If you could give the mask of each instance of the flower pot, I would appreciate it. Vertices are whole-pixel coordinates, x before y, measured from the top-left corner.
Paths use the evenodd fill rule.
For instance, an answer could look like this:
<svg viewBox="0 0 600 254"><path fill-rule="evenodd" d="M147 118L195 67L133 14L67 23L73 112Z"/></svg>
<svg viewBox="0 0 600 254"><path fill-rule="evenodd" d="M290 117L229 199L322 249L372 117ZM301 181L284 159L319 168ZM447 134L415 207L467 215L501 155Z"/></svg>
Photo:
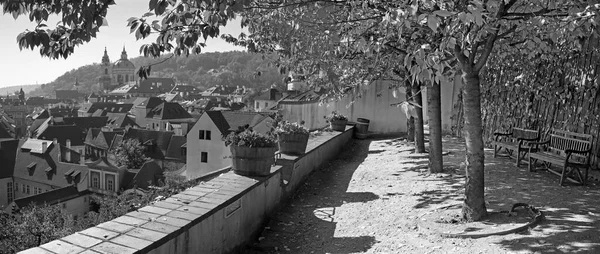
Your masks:
<svg viewBox="0 0 600 254"><path fill-rule="evenodd" d="M367 137L370 120L363 118L357 118L357 121L355 127L355 131L354 133L356 138L359 139L364 139Z"/></svg>
<svg viewBox="0 0 600 254"><path fill-rule="evenodd" d="M304 154L306 149L308 140L309 138L309 134L297 133L279 133L278 136L279 152L285 154L296 155L300 155Z"/></svg>
<svg viewBox="0 0 600 254"><path fill-rule="evenodd" d="M347 120L337 120L333 121L330 121L330 128L335 131L345 131L346 126L347 124Z"/></svg>
<svg viewBox="0 0 600 254"><path fill-rule="evenodd" d="M274 155L277 150L277 147L250 147L230 146L232 161L232 166L236 174L247 176L266 176L270 174L271 166L275 163L275 159Z"/></svg>

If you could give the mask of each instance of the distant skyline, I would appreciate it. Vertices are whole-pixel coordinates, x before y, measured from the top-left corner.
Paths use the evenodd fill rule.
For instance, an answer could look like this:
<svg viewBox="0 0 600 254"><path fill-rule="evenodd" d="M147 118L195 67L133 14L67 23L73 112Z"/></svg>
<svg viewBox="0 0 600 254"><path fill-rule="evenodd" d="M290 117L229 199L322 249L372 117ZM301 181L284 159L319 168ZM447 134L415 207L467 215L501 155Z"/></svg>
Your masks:
<svg viewBox="0 0 600 254"><path fill-rule="evenodd" d="M35 23L29 21L27 15L21 16L16 20L9 14L0 15L0 26L3 30L0 34L0 87L34 84L43 84L51 82L66 72L88 64L100 63L105 46L112 62L118 59L124 46L130 59L139 56L139 49L141 45L152 42L153 38L136 41L134 35L129 33L129 29L126 25L129 17L139 17L147 11L148 0L116 0L116 5L110 6L107 17L108 26L102 26L97 36L88 43L76 48L74 53L66 59L51 60L40 55L37 47L33 50L27 49L20 51L16 40L17 35L27 29L31 30L35 29ZM217 52L237 50L244 50L243 48L234 46L220 39L209 39L203 52ZM242 31L239 20L235 20L221 30L221 34L231 34L236 36ZM55 25L59 18L53 16L47 23L49 27Z"/></svg>

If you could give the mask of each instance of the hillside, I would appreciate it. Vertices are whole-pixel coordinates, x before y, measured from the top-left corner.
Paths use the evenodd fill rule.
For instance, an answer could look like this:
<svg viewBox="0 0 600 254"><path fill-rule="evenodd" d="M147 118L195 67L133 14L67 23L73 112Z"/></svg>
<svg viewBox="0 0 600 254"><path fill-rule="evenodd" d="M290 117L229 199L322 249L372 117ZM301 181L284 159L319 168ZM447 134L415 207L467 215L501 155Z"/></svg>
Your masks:
<svg viewBox="0 0 600 254"><path fill-rule="evenodd" d="M25 93L27 94L32 91L38 88L40 86L38 85L14 85L16 86L0 87L0 96L3 96L7 94L14 94L14 92L17 92L22 88Z"/></svg>
<svg viewBox="0 0 600 254"><path fill-rule="evenodd" d="M243 86L262 89L274 85L281 86L284 78L275 67L270 67L268 60L263 59L262 55L235 51L227 52L204 53L199 55L191 55L187 57L173 57L158 65L153 66L151 76L158 77L174 77L178 82L190 84L203 89L216 85L235 86ZM77 89L83 92L99 91L98 78L101 72L99 63L83 66L65 73L52 82L41 86L29 95L40 95L53 96L56 89ZM143 65L159 62L165 58L156 59L152 58L137 57L130 59L138 68ZM75 88L75 80L80 84Z"/></svg>

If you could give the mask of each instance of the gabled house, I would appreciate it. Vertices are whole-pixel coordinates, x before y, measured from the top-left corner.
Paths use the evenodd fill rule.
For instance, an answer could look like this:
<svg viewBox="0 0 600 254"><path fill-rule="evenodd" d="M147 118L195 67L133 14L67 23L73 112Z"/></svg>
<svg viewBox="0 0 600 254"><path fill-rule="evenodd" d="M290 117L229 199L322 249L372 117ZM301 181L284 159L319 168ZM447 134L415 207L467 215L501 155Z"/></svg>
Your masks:
<svg viewBox="0 0 600 254"><path fill-rule="evenodd" d="M131 128L126 130L123 135L116 135L112 145L113 148L119 145L123 140L132 139L138 140L144 147L146 156L152 159L163 168L170 169L179 168L186 163L186 157L182 155L181 148L185 142L185 137L180 136L168 131L157 131Z"/></svg>
<svg viewBox="0 0 600 254"><path fill-rule="evenodd" d="M117 135L121 135L125 132L123 130L117 131L106 131L100 128L90 128L85 140L85 158L91 160L97 160L103 157L107 157L108 153L113 147Z"/></svg>
<svg viewBox="0 0 600 254"><path fill-rule="evenodd" d="M196 120L179 104L171 102L162 102L162 103L151 109L146 116L146 129L165 131L169 129L169 122L192 122Z"/></svg>
<svg viewBox="0 0 600 254"><path fill-rule="evenodd" d="M163 100L159 98L155 97L150 97L152 98L147 98L140 102L137 98L135 102L133 102L137 104L132 111L135 117L135 120L138 125L138 126L143 127L141 128L146 127L147 121L146 123L146 118L150 111L157 106L163 102Z"/></svg>
<svg viewBox="0 0 600 254"><path fill-rule="evenodd" d="M279 100L283 97L282 93L277 90L272 88L266 91L262 94L258 96L254 99L254 107L255 111L260 112L271 112L270 107L271 107L276 104L278 100Z"/></svg>
<svg viewBox="0 0 600 254"><path fill-rule="evenodd" d="M127 127L139 127L135 121L135 120L132 115L130 115L126 113L109 113L106 115L108 118L105 127L106 128L110 130L121 130Z"/></svg>
<svg viewBox="0 0 600 254"><path fill-rule="evenodd" d="M117 195L120 190L126 188L124 187L128 184L124 182L126 171L126 166L117 166L108 160L107 157L102 157L97 160L86 164L89 169L89 177L87 182L88 190L95 193L113 196Z"/></svg>
<svg viewBox="0 0 600 254"><path fill-rule="evenodd" d="M187 179L193 179L211 172L231 165L230 154L230 148L226 146L222 138L240 127L247 126L260 133L266 133L272 129L273 119L266 114L257 112L225 111L205 111L187 135L187 141L185 145L187 152Z"/></svg>

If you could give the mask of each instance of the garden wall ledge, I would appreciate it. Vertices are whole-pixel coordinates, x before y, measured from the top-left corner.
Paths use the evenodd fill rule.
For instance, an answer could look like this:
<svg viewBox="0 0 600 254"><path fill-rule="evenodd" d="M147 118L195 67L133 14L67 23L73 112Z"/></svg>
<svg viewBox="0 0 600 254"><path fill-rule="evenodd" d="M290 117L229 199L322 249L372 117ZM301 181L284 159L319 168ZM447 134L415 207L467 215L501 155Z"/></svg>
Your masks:
<svg viewBox="0 0 600 254"><path fill-rule="evenodd" d="M346 131L326 133L311 139L305 155L299 156L282 155L277 160L277 165L273 166L269 175L262 177L248 177L235 174L229 167L201 177L199 184L182 192L112 220L20 253L228 253L237 251L246 244L254 240L267 221L267 216L272 213L305 178L313 170L335 156L352 137L352 129L349 125ZM284 168L287 174L288 180L283 179Z"/></svg>

